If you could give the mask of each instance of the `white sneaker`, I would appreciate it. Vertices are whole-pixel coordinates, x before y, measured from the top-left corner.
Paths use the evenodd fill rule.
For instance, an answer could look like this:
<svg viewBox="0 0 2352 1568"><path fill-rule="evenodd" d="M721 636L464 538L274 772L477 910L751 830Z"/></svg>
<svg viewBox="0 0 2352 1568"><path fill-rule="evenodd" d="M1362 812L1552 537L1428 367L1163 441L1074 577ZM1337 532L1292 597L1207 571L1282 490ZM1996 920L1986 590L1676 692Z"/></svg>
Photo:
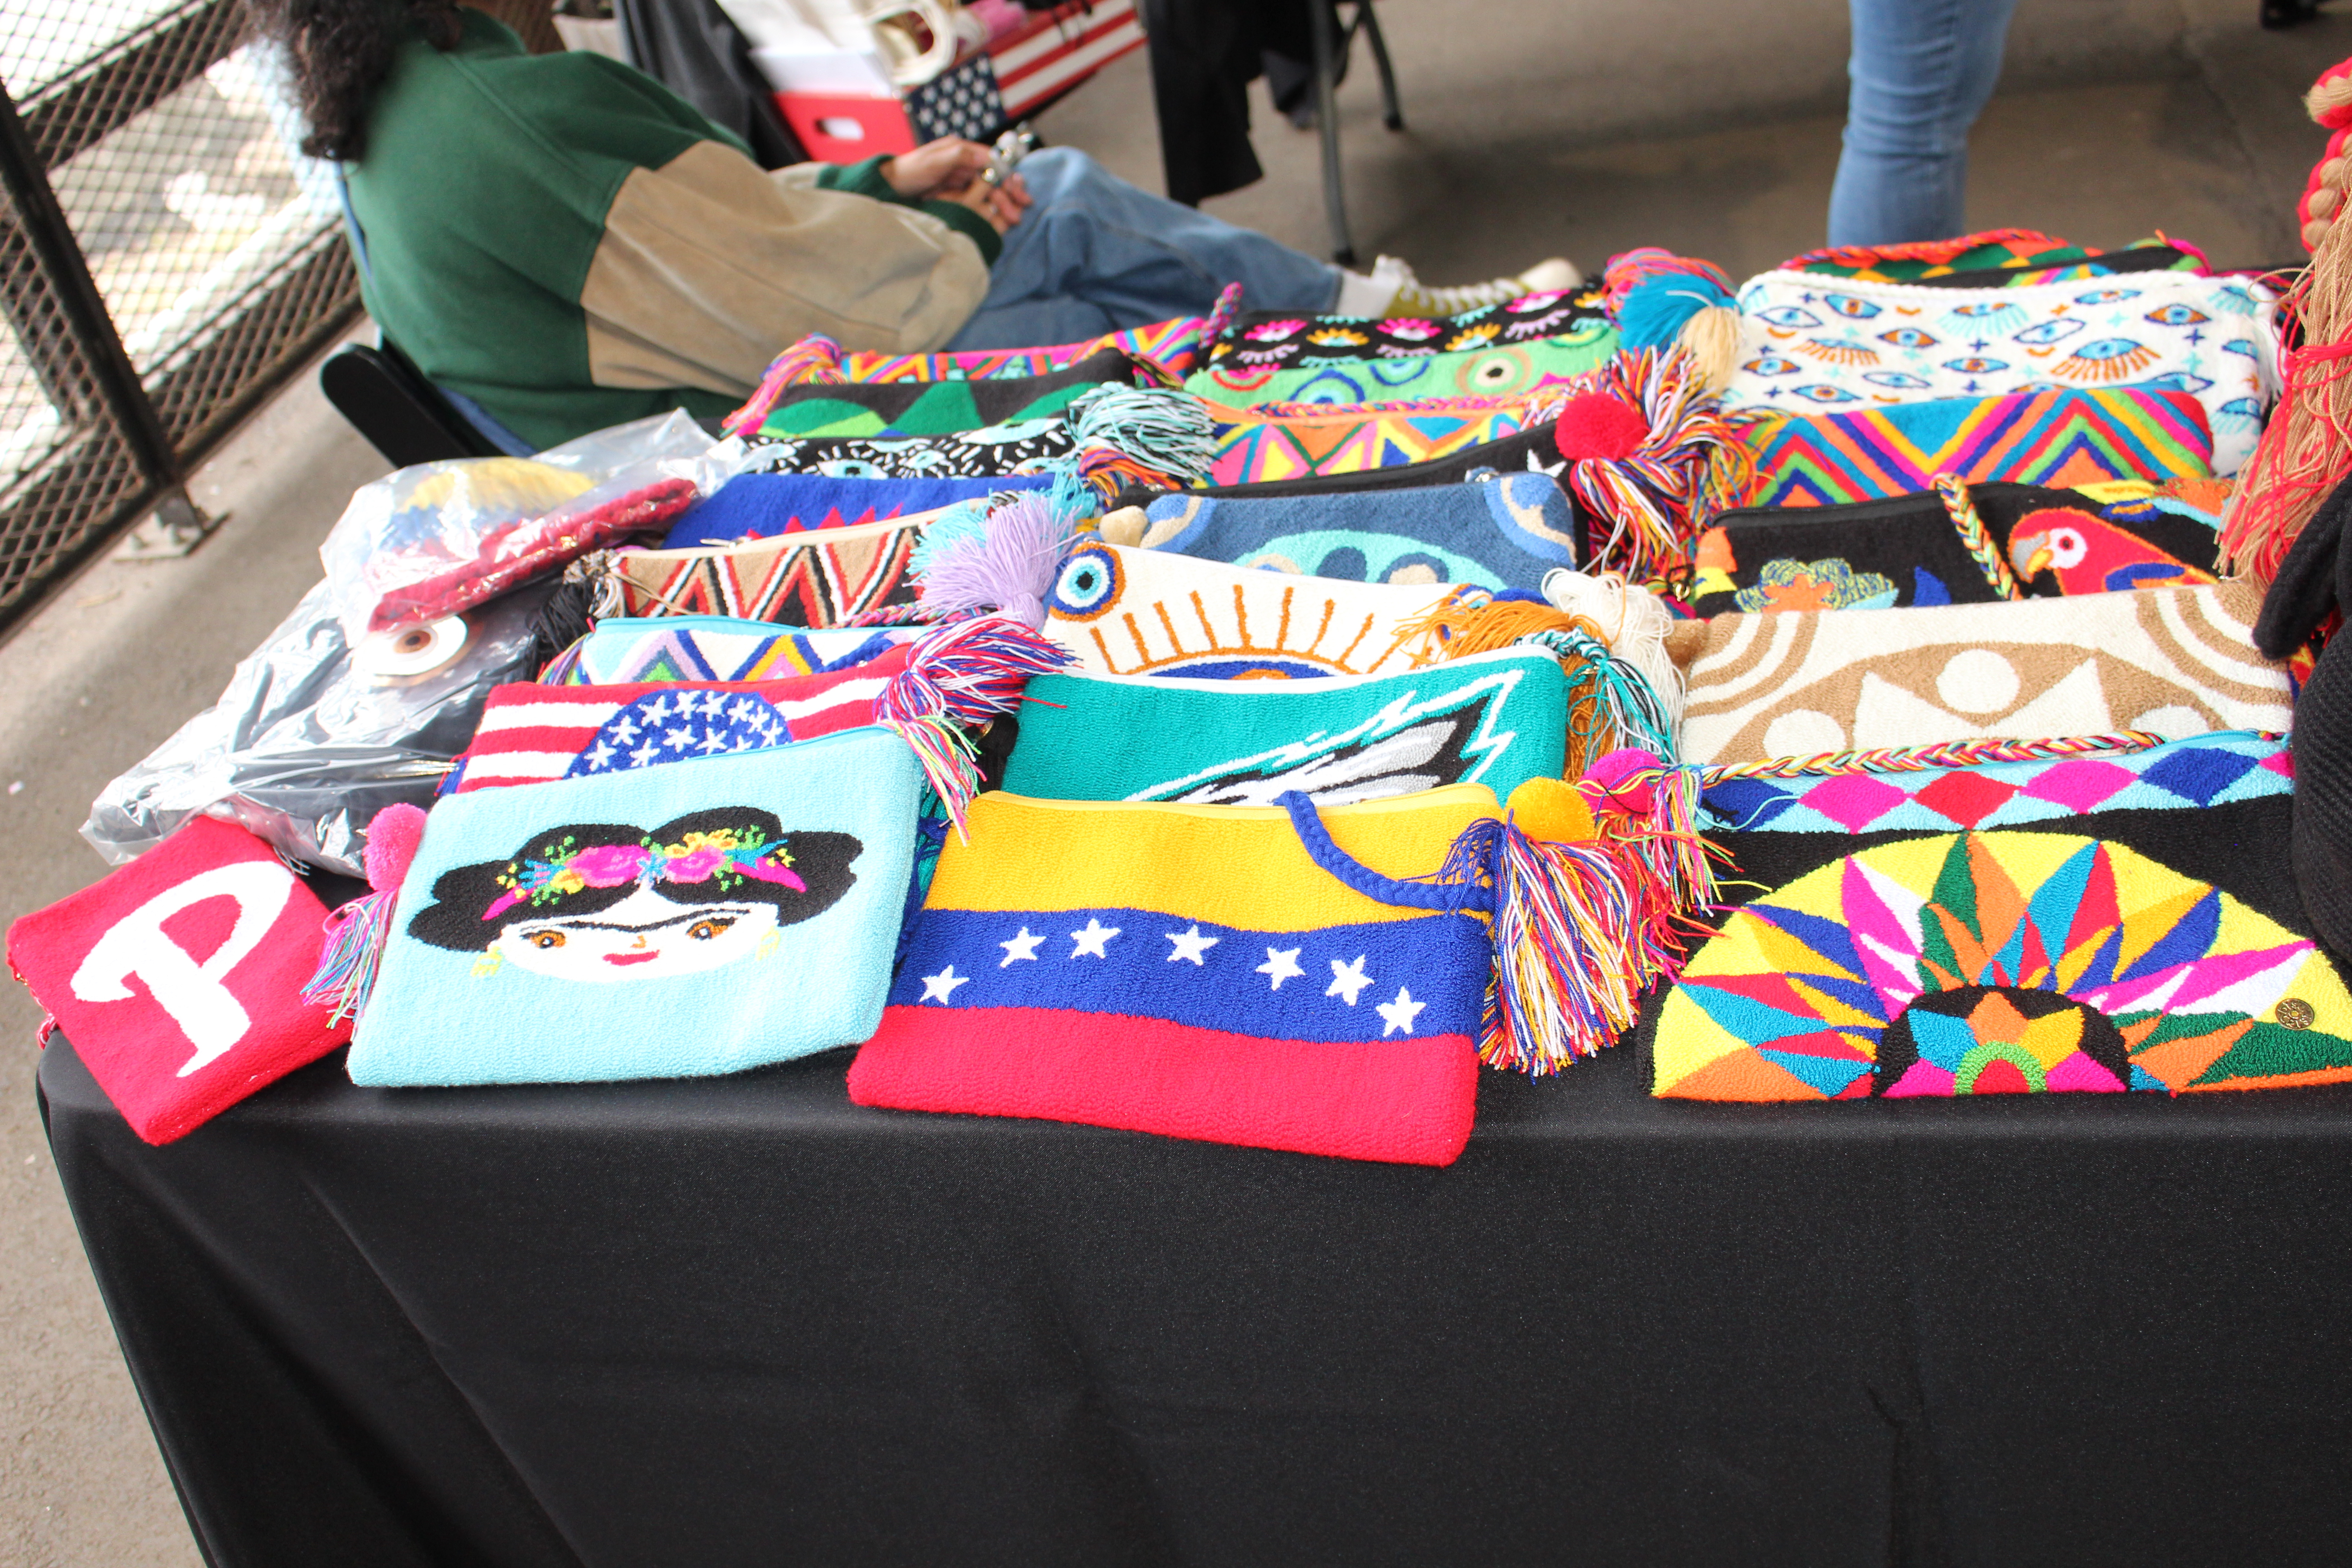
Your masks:
<svg viewBox="0 0 2352 1568"><path fill-rule="evenodd" d="M1482 309L1533 293L1570 289L1583 281L1578 269L1564 258L1549 258L1517 276L1476 284L1436 288L1422 284L1409 266L1395 258L1379 257L1371 276L1378 281L1394 280L1398 288L1385 313L1401 316L1451 316Z"/></svg>

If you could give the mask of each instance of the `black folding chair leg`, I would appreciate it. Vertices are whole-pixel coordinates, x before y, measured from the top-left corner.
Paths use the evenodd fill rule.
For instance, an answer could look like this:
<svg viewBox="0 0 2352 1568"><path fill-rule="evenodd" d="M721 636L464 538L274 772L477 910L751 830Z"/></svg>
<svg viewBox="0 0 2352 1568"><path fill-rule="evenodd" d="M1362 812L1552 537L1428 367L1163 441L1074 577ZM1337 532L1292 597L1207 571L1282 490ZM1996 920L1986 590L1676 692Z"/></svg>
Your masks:
<svg viewBox="0 0 2352 1568"><path fill-rule="evenodd" d="M1320 140L1327 224L1331 239L1333 259L1342 266L1353 266L1356 258L1347 221L1335 86L1338 40L1331 0L1309 0L1314 49L1315 95Z"/></svg>
<svg viewBox="0 0 2352 1568"><path fill-rule="evenodd" d="M1357 14L1350 33L1360 31L1364 36L1376 67L1382 97L1384 126L1391 132L1402 131L1404 124L1392 67L1372 0L1358 0Z"/></svg>

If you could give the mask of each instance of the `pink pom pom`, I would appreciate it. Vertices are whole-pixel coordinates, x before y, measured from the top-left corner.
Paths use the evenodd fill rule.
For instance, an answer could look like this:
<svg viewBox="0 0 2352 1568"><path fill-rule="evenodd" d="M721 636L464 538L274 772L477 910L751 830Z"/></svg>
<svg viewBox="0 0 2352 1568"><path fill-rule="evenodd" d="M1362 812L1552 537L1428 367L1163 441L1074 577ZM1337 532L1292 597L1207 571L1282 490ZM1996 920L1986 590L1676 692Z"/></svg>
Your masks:
<svg viewBox="0 0 2352 1568"><path fill-rule="evenodd" d="M369 823L362 861L371 888L384 894L398 891L417 852L426 820L426 812L413 805L396 804L382 809Z"/></svg>

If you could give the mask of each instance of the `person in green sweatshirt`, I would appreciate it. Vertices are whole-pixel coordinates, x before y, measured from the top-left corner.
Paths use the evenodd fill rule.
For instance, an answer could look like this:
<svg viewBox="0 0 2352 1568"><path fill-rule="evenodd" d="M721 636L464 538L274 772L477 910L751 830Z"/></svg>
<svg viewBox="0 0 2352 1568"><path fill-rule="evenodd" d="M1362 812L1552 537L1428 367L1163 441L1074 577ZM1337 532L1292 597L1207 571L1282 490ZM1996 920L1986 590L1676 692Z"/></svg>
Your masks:
<svg viewBox="0 0 2352 1568"><path fill-rule="evenodd" d="M987 177L988 150L951 138L890 159L762 171L741 142L645 73L592 52L531 56L506 26L452 0L247 0L259 32L283 46L309 132L303 152L339 162L357 236L364 302L383 332L425 374L538 448L675 406L709 418L740 404L776 353L814 331L854 349L901 353L1059 343L1209 309L1225 283L1243 282L1248 307L1314 313L1445 313L1577 280L1565 261L1470 289L1427 289L1389 258L1367 278L1120 183L1076 150L1045 149L1000 183Z"/></svg>

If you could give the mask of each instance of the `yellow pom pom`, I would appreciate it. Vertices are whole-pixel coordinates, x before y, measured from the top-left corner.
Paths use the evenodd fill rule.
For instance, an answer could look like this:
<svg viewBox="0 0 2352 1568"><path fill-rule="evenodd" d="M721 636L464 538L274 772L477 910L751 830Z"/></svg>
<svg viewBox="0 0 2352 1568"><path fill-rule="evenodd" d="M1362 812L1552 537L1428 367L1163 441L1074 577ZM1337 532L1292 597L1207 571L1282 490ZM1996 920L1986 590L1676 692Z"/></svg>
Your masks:
<svg viewBox="0 0 2352 1568"><path fill-rule="evenodd" d="M1564 780L1540 777L1526 780L1512 792L1507 805L1515 825L1531 838L1552 843L1574 843L1591 840L1594 836L1594 823L1590 805L1583 795Z"/></svg>

